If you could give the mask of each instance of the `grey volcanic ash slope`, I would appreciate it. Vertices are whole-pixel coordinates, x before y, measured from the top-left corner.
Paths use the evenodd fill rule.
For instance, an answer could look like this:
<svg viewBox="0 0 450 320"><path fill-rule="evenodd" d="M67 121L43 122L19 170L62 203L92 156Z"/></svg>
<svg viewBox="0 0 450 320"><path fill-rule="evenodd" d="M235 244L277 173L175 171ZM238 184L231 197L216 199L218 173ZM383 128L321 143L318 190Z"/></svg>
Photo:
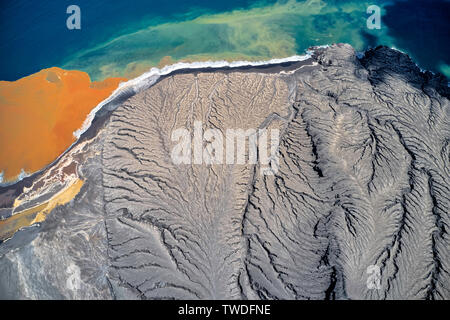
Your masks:
<svg viewBox="0 0 450 320"><path fill-rule="evenodd" d="M317 52L308 64L293 72L286 70L231 70L186 72L164 78L150 88L132 97L112 113L111 117L89 148L103 150L80 169L86 184L73 202L53 211L34 240L0 257L0 297L35 298L68 298L319 299L450 299L449 211L450 199L450 116L449 91L445 79L422 72L405 54L383 47L369 51L359 60L349 45L336 45ZM170 155L174 144L171 140L172 130L182 127L192 129L195 121L202 121L204 128L229 129L271 128L280 130L279 169L274 175L261 175L259 165L173 165ZM381 271L380 289L367 288L368 266L378 266Z"/></svg>

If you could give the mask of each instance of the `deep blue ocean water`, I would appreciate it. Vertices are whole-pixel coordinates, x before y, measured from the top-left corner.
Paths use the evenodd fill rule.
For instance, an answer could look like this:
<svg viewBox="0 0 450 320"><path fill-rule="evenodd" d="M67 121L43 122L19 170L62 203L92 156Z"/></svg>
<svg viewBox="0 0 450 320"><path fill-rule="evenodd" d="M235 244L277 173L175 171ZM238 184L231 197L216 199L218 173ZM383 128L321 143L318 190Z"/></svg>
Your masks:
<svg viewBox="0 0 450 320"><path fill-rule="evenodd" d="M381 44L395 47L410 54L422 68L442 72L450 77L450 1L445 0L373 1L345 0L323 1L280 1L249 1L175 0L165 1L143 0L41 0L37 1L13 0L1 0L0 5L0 80L15 80L48 67L56 66L87 71L93 79L122 75L128 76L150 66L157 65L159 60L168 55L174 61L185 59L233 59L278 57L300 53L310 46L346 41L361 50ZM369 4L377 4L383 7L381 30L367 30L366 25L367 14L365 10ZM82 30L67 30L66 25L66 7L76 3L81 9Z"/></svg>

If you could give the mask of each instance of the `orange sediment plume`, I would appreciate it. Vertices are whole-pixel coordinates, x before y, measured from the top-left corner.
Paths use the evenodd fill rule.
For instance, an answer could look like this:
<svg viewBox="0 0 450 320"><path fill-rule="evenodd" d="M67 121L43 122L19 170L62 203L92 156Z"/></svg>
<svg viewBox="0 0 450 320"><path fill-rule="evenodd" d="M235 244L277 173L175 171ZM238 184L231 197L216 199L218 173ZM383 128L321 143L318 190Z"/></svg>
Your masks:
<svg viewBox="0 0 450 320"><path fill-rule="evenodd" d="M37 73L13 82L0 81L0 173L3 172L4 181L15 181L22 170L31 173L41 169L53 161L67 149L76 140L72 133L80 128L90 111L116 89L121 81L126 81L126 78L110 78L100 82L91 82L87 73L79 71L67 71L56 67L43 70Z"/></svg>

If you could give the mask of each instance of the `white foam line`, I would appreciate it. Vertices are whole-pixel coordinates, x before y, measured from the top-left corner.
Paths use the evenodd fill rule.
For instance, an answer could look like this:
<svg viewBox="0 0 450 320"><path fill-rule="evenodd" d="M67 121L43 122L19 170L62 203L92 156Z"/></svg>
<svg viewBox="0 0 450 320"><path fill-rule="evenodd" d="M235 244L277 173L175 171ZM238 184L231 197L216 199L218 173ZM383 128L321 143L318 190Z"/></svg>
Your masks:
<svg viewBox="0 0 450 320"><path fill-rule="evenodd" d="M162 76L168 75L179 70L212 68L217 69L226 67L235 68L253 66L275 65L290 62L298 62L310 59L315 50L308 50L305 55L296 55L285 58L280 58L263 61L235 61L231 62L223 61L215 61L195 62L189 63L181 62L166 66L160 69L155 67L150 69L149 71L135 78L125 82L120 83L117 89L107 98L98 104L88 115L81 128L77 130L73 133L76 139L58 158L53 161L50 165L60 160L78 141L82 134L88 130L97 113L110 102L112 102L122 94L129 92L133 95L138 93L152 86ZM3 182L3 172L0 172L0 186L3 187L14 184L31 175L22 170L17 180L7 182ZM312 47L313 49L324 48L328 47L328 45ZM47 166L43 168L31 174L34 174L43 171Z"/></svg>
<svg viewBox="0 0 450 320"><path fill-rule="evenodd" d="M135 94L150 87L162 76L168 75L176 71L181 70L211 68L217 69L227 67L233 68L253 66L259 66L285 63L288 62L297 62L306 60L310 58L313 52L314 51L307 51L307 54L302 56L296 55L285 58L273 59L265 61L257 61L253 62L249 61L235 61L231 62L223 61L217 61L195 62L190 63L180 62L172 65L166 66L160 69L155 67L138 77L128 81L119 84L119 87L106 99L101 102L93 109L91 111L85 120L81 128L74 132L74 135L78 140L82 134L87 131L96 115L98 111L102 109L107 104L117 98L123 93L127 91L131 91Z"/></svg>

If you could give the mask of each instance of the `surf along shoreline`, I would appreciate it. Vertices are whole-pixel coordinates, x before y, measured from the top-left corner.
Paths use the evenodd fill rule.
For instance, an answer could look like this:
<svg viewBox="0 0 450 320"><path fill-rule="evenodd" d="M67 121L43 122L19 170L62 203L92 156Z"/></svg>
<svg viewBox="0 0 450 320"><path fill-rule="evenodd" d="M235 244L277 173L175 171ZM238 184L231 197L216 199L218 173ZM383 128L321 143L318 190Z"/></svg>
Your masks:
<svg viewBox="0 0 450 320"><path fill-rule="evenodd" d="M70 146L53 161L39 170L32 173L24 173L18 180L7 182L0 181L0 194L11 193L17 196L22 192L23 188L31 186L35 179L48 169L58 163L60 159L77 145L82 142L94 138L108 118L109 114L131 97L140 92L149 88L164 79L178 74L193 73L227 72L253 72L276 73L282 71L289 71L311 64L313 55L326 46L311 47L304 55L297 55L285 58L266 60L268 61L234 61L236 62L218 61L195 62L189 63L180 62L161 68L152 68L147 72L138 77L125 82L120 83L118 88L114 90L112 94L94 107L87 116L81 127L73 133L76 139ZM6 203L0 203L0 208L5 208Z"/></svg>

